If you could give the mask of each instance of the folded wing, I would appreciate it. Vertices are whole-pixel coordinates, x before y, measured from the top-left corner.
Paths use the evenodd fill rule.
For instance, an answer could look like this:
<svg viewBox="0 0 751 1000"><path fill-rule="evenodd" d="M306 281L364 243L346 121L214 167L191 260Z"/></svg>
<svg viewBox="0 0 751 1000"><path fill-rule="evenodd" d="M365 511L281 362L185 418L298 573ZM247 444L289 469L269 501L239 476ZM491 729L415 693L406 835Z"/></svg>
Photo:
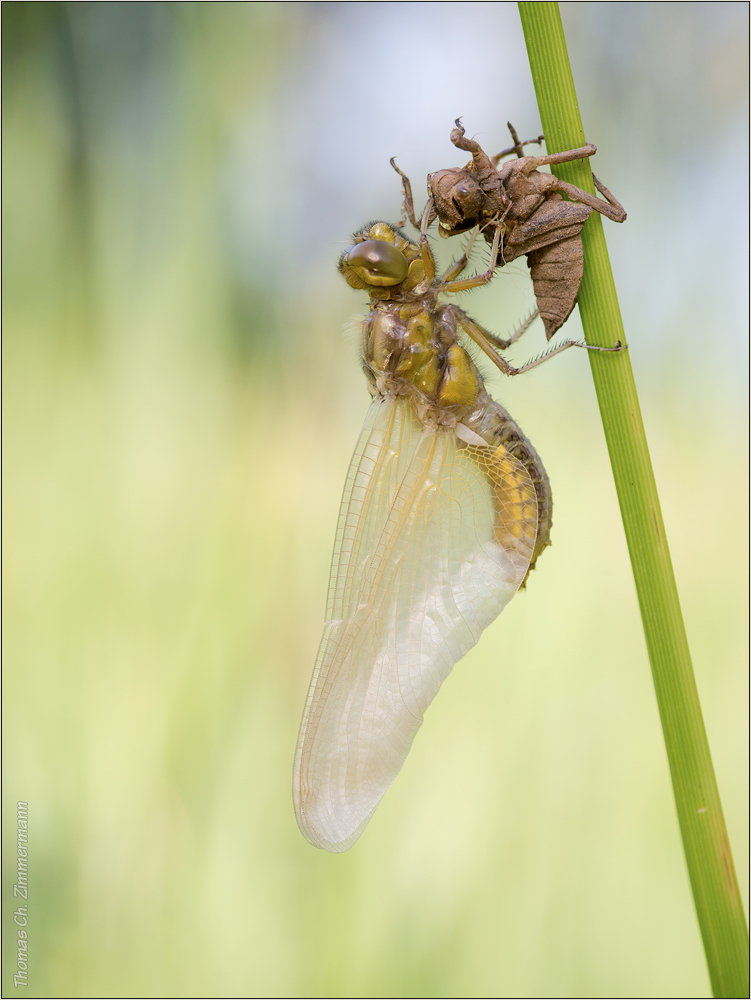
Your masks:
<svg viewBox="0 0 751 1000"><path fill-rule="evenodd" d="M335 852L345 851L355 842L402 765L427 708L455 663L469 650L514 595L527 572L538 528L535 489L525 468L496 442L483 447L465 445L450 428L422 428L407 397L391 397L373 402L349 470L337 531L325 627L298 740L294 781L295 806L301 831L313 845Z"/></svg>

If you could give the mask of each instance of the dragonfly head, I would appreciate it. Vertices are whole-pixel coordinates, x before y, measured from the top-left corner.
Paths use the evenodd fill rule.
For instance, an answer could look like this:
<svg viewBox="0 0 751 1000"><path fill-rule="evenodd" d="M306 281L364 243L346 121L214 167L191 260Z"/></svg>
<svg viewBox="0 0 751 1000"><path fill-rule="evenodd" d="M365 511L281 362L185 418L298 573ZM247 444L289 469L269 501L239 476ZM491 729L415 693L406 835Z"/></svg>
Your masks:
<svg viewBox="0 0 751 1000"><path fill-rule="evenodd" d="M395 227L379 222L365 227L353 235L353 243L340 257L338 267L346 281L354 288L367 289L374 298L390 298L393 293L410 291L425 278L424 268L418 246L405 238Z"/></svg>
<svg viewBox="0 0 751 1000"><path fill-rule="evenodd" d="M439 234L444 238L468 230L479 223L484 204L485 196L476 176L470 170L458 168L440 170L429 175L428 185L439 219Z"/></svg>

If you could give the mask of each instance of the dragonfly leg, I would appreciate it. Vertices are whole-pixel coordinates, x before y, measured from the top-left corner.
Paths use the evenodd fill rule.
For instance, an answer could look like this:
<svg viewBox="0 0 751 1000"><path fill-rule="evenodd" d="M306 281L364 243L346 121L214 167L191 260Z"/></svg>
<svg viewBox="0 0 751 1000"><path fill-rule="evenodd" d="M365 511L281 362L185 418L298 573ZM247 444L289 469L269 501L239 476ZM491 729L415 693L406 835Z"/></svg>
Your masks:
<svg viewBox="0 0 751 1000"><path fill-rule="evenodd" d="M549 154L536 157L529 157L527 164L524 165L524 173L529 173L540 166L547 165L554 165L573 161L573 160L591 157L597 152L597 147L592 144L588 144L582 147L553 154Z"/></svg>
<svg viewBox="0 0 751 1000"><path fill-rule="evenodd" d="M566 195L572 200L587 205L613 221L621 223L626 220L626 212L620 204L608 190L592 175L596 186L600 190L606 195L607 201L592 195L573 185L557 179L551 190L556 190Z"/></svg>
<svg viewBox="0 0 751 1000"><path fill-rule="evenodd" d="M495 269L502 233L502 222L499 221L496 225L495 233L491 251L490 266L486 272L471 278L443 281L435 287L437 291L449 293L458 292L485 285L491 280Z"/></svg>
<svg viewBox="0 0 751 1000"><path fill-rule="evenodd" d="M475 228L468 242L464 252L460 258L453 262L441 277L441 283L452 281L464 270L468 263L470 254L480 229Z"/></svg>
<svg viewBox="0 0 751 1000"><path fill-rule="evenodd" d="M400 227L406 225L407 218L415 229L421 229L422 222L418 222L414 206L414 200L410 180L395 163L395 157L391 157L390 162L391 166L399 175L402 179L403 194L402 213L402 217L398 224ZM431 201L429 202L430 212L427 205L421 221L424 221L425 215L428 212L428 219L426 228L436 219L436 213Z"/></svg>
<svg viewBox="0 0 751 1000"><path fill-rule="evenodd" d="M402 217L398 224L400 227L406 225L405 215L415 228L420 228L415 215L413 194L410 180L395 163L395 157L391 157L390 162L393 169L398 173L402 180L403 193L402 208Z"/></svg>
<svg viewBox="0 0 751 1000"><path fill-rule="evenodd" d="M598 211L617 222L624 222L627 216L626 212L618 201L607 188L599 180L592 172L592 177L596 188L605 198L615 211L612 215L605 210L603 206L595 206Z"/></svg>
<svg viewBox="0 0 751 1000"><path fill-rule="evenodd" d="M577 347L592 351L612 353L617 353L627 349L625 345L618 341L614 347L603 347L594 345L590 345L583 342L570 340L564 342L535 359L518 368L509 373L515 375L521 374L534 368L570 347Z"/></svg>
<svg viewBox="0 0 751 1000"><path fill-rule="evenodd" d="M434 205L432 197L428 202L424 210L420 225L420 247L421 255L425 269L425 274L428 281L432 283L435 277L436 271L436 262L432 250L429 245L426 233L429 226L435 217Z"/></svg>
<svg viewBox="0 0 751 1000"><path fill-rule="evenodd" d="M539 317L540 313L539 309L535 309L529 315L520 325L508 339L503 339L493 334L488 331L484 331L486 336L493 345L502 350L506 350L522 336L536 319Z"/></svg>
<svg viewBox="0 0 751 1000"><path fill-rule="evenodd" d="M613 347L601 347L570 340L559 345L537 358L518 368L514 367L499 354L494 345L500 340L490 333L456 306L452 306L452 311L464 331L483 351L503 374L510 376L521 374L534 368L570 347L578 347L590 350L605 352L619 352L626 349L624 345L619 342Z"/></svg>
<svg viewBox="0 0 751 1000"><path fill-rule="evenodd" d="M491 157L491 161L496 169L499 161L506 156L514 154L518 157L524 156L524 146L532 144L540 145L544 139L544 135L539 135L537 138L520 142L517 132L510 122L506 122L514 142L513 146L503 150L497 154Z"/></svg>
<svg viewBox="0 0 751 1000"><path fill-rule="evenodd" d="M516 370L498 353L492 342L493 335L488 333L482 326L472 319L457 306L453 305L450 308L452 313L464 331L484 352L503 373L507 375L516 374Z"/></svg>

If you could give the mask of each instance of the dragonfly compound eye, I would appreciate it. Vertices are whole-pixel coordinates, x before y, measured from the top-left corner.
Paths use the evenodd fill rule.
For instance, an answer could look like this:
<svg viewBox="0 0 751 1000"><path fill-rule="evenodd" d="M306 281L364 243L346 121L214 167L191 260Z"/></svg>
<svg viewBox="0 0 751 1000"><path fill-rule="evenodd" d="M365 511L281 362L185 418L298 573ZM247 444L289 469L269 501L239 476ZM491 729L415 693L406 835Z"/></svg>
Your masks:
<svg viewBox="0 0 751 1000"><path fill-rule="evenodd" d="M345 262L356 274L370 285L382 287L396 285L402 282L407 276L410 264L404 254L392 244L382 240L370 239L357 244L346 254Z"/></svg>

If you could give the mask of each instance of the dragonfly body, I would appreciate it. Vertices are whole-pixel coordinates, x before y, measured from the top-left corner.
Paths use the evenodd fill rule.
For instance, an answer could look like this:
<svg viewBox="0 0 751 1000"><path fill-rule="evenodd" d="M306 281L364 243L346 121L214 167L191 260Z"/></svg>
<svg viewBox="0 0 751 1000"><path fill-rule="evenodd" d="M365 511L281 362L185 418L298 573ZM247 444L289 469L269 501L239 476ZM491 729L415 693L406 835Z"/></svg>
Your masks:
<svg viewBox="0 0 751 1000"><path fill-rule="evenodd" d="M300 731L295 762L294 797L299 826L311 844L338 853L355 842L404 761L427 708L454 664L471 648L520 587L549 539L552 503L548 480L538 455L507 412L486 392L481 374L459 340L460 331L477 327L457 306L440 302L440 294L469 287L475 279L458 279L466 258L437 280L426 239L420 247L383 222L362 229L339 262L340 271L351 286L368 289L372 305L362 327L362 361L373 401L349 470L338 524L324 633Z"/></svg>

